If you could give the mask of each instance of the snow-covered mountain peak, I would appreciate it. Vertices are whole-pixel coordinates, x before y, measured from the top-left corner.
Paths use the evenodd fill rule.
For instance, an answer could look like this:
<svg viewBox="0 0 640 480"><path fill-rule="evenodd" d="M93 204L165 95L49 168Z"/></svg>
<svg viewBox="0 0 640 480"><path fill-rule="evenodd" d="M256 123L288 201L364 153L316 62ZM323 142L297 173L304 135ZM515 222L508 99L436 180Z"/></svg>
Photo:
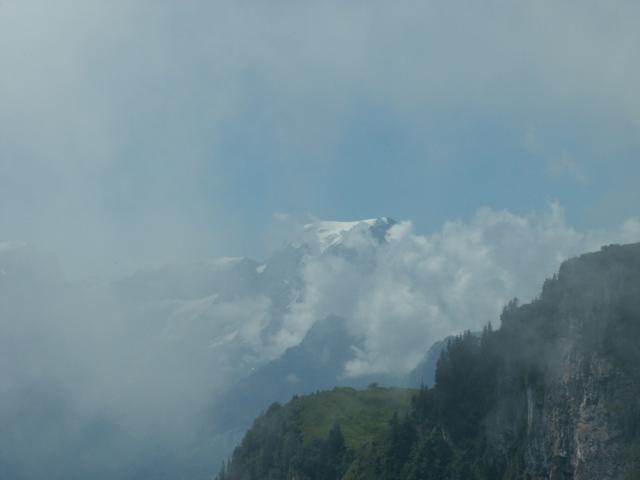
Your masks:
<svg viewBox="0 0 640 480"><path fill-rule="evenodd" d="M377 218L353 221L319 221L307 224L303 228L306 239L316 242L321 252L324 252L333 247L342 243L345 237L350 233L357 230L366 230L375 239L381 242L384 241L387 232L396 222L392 219L388 217L381 217Z"/></svg>

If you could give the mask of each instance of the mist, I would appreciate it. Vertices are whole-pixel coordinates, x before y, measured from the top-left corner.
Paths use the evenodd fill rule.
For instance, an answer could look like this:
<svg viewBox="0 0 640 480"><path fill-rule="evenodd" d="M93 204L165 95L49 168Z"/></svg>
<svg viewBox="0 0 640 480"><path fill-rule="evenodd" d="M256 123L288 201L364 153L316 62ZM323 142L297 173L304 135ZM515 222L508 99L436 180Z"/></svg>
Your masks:
<svg viewBox="0 0 640 480"><path fill-rule="evenodd" d="M323 222L301 225L284 248L275 252L265 263L243 258L225 258L146 269L108 284L68 281L53 254L40 252L26 244L4 243L0 249L2 372L0 415L6 428L2 443L0 463L9 478L85 478L171 478L186 472L194 478L206 477L229 452L237 432L217 431L215 412L222 395L238 380L300 343L314 323L334 314L346 319L349 331L362 342L353 345L353 356L343 367L343 379L403 376L416 366L433 342L467 329L479 329L489 321L496 322L504 305L515 296L528 301L537 294L539 284L556 271L562 260L604 244L640 240L640 220L630 219L614 231L579 232L565 223L562 208L552 204L547 212L522 218L506 211L478 210L472 222L449 222L430 235L415 234L411 222L389 223L381 244L366 222L349 224L337 237L317 234L327 228ZM269 272L286 264L282 260L298 262L284 278L301 282L283 293ZM302 248L306 253L299 258L287 252Z"/></svg>
<svg viewBox="0 0 640 480"><path fill-rule="evenodd" d="M639 6L634 2L465 2L277 2L84 0L0 0L0 423L0 477L13 479L58 478L208 478L243 432L216 431L215 417L226 390L302 341L315 323L333 315L341 317L356 342L340 376L344 381L405 375L418 364L434 341L496 321L510 299L531 300L564 260L607 244L640 241L639 188L640 64L637 60Z"/></svg>
<svg viewBox="0 0 640 480"><path fill-rule="evenodd" d="M635 92L640 73L635 57L637 5L633 2L575 4L550 2L526 2L517 6L498 1L482 6L462 3L406 1L396 5L324 2L314 5L187 1L177 5L172 2L5 0L0 7L0 195L0 230L4 239L25 241L64 257L64 268L76 277L128 273L144 265L227 255L267 256L272 213L342 219L367 218L385 215L413 219L422 232L432 231L451 218L469 219L482 205L526 214L556 200L565 206L572 222L584 228L612 227L637 213L630 207L639 200L630 180L639 171L635 158L640 107Z"/></svg>
<svg viewBox="0 0 640 480"><path fill-rule="evenodd" d="M200 351L169 337L162 317L153 322L114 297L109 290L70 283L61 274L51 257L24 246L0 252L1 277L2 395L0 414L4 426L0 459L4 478L137 478L155 474L153 465L160 464L164 475L170 475L172 465L199 432L198 423L204 409L212 404L216 390L225 378L224 368L213 368L216 359L208 358L206 349Z"/></svg>

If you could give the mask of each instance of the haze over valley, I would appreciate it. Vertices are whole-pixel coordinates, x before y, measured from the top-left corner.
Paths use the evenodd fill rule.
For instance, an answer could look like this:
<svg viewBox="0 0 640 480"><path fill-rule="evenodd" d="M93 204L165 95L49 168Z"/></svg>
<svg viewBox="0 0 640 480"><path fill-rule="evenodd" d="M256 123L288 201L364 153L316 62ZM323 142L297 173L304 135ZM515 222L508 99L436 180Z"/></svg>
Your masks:
<svg viewBox="0 0 640 480"><path fill-rule="evenodd" d="M71 479L194 479L244 480L427 479L434 478L515 479L627 480L622 442L634 453L634 432L566 413L606 404L593 415L635 422L633 414L600 392L617 392L627 400L635 390L635 349L624 340L635 336L635 243L640 241L640 98L636 90L640 82L640 6L635 2L467 1L267 2L212 0L1 0L0 15L0 480ZM607 465L579 467L601 444L565 440L595 431L621 439ZM454 405L469 425L469 444L459 443L460 424L442 405ZM538 364L511 351L541 346L550 363ZM595 280L578 292L567 270ZM421 461L442 448L442 470ZM602 346L581 330L604 327ZM554 430L540 419L549 412L565 424ZM482 408L463 402L467 393L482 400ZM602 312L601 323L592 324L592 312Z"/></svg>

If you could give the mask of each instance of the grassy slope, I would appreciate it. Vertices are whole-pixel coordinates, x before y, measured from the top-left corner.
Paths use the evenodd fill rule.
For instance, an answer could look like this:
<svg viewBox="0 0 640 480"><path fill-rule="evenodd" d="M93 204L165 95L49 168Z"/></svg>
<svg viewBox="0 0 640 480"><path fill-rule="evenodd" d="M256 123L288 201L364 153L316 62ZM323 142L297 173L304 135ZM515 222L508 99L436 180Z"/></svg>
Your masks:
<svg viewBox="0 0 640 480"><path fill-rule="evenodd" d="M413 390L375 387L364 390L357 390L350 388L336 388L330 391L322 392L298 398L292 402L300 415L303 434L306 443L315 439L326 439L330 429L335 422L339 423L343 433L347 447L353 450L359 449L369 441L388 428L390 420L395 412L401 414L408 411Z"/></svg>

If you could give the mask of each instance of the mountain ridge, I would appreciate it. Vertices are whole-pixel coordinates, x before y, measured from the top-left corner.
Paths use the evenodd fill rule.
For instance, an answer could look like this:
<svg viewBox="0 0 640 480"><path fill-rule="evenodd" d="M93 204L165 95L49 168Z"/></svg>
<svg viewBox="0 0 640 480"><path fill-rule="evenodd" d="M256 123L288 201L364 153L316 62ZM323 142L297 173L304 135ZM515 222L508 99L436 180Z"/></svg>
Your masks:
<svg viewBox="0 0 640 480"><path fill-rule="evenodd" d="M246 469L246 460L252 458L251 447L243 443L220 478L227 480L269 478L277 479L321 480L336 478L347 480L421 480L438 479L511 480L628 480L640 478L640 348L636 340L640 335L640 244L608 246L565 262L556 275L545 282L539 297L521 306L514 300L504 308L501 328L494 330L488 325L479 337L468 332L449 341L439 358L433 389L424 387L414 395L409 413L393 418L387 430L372 436L358 448L342 450L339 471L323 469L322 456L315 470L305 469L295 462L278 466L279 470ZM323 448L330 448L336 434L324 438Z"/></svg>

